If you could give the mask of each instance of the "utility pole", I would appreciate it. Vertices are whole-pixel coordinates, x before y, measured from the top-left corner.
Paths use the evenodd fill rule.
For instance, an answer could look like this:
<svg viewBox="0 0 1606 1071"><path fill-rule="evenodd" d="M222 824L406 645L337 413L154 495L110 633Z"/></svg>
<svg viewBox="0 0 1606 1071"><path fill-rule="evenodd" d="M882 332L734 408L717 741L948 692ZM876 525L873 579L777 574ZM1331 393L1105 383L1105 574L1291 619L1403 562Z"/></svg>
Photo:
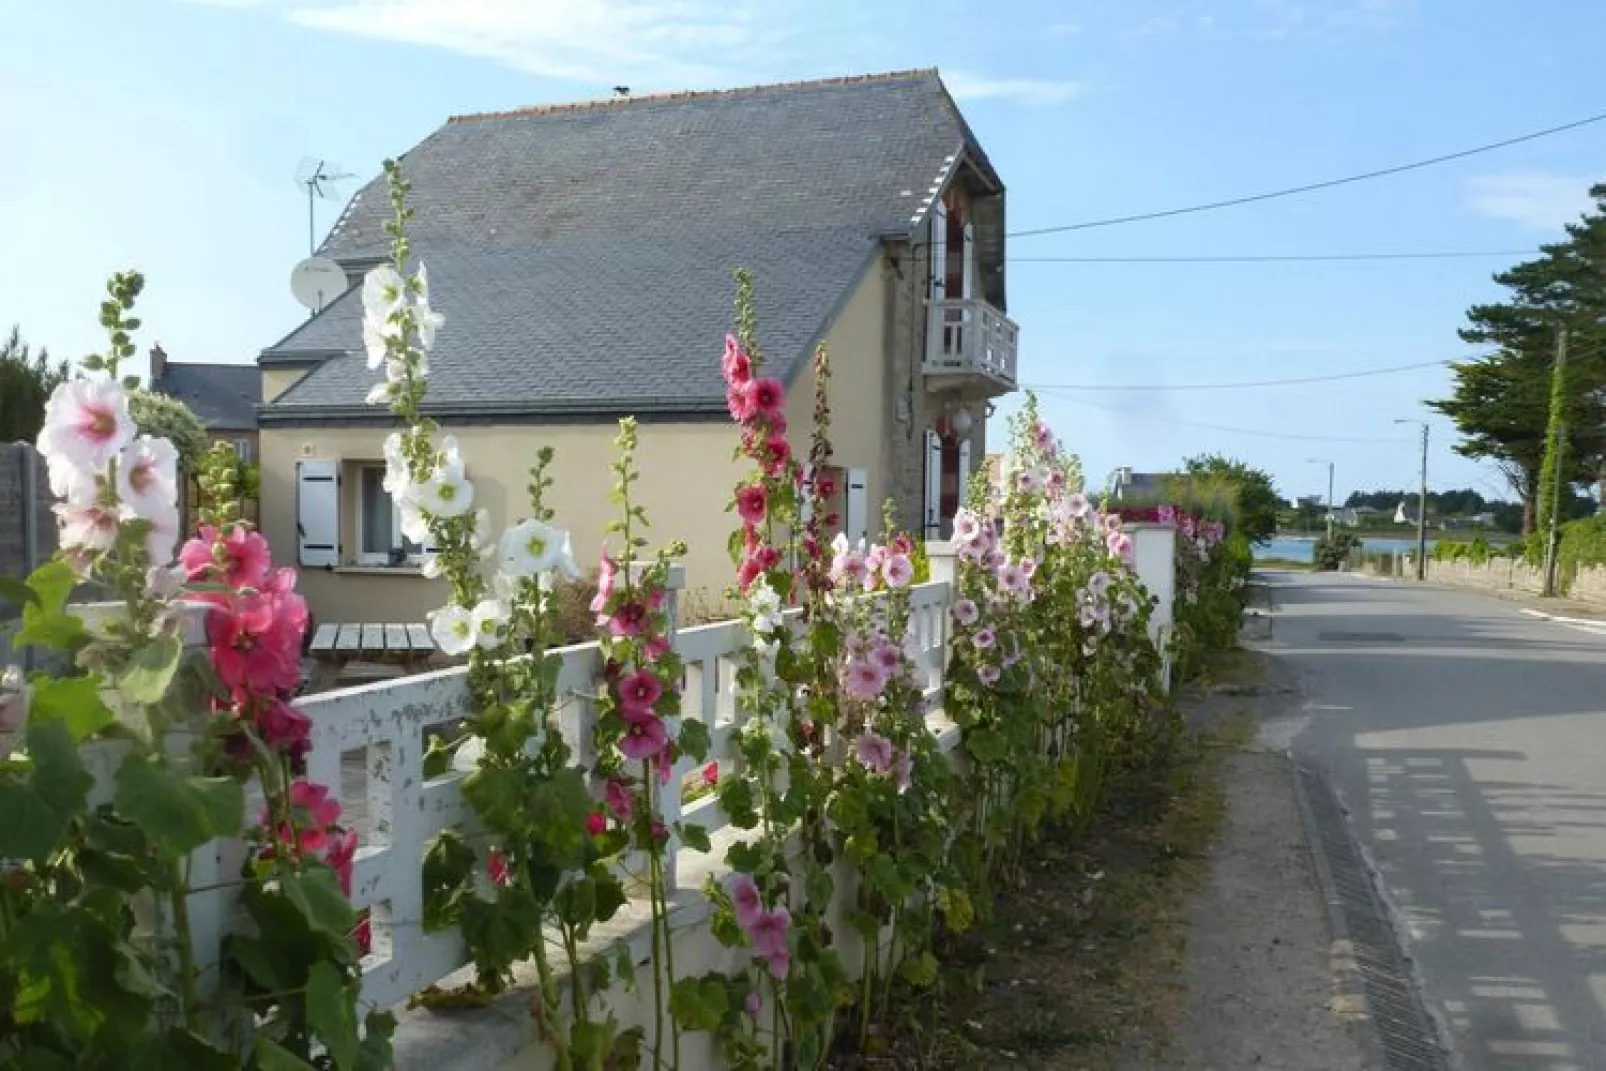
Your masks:
<svg viewBox="0 0 1606 1071"><path fill-rule="evenodd" d="M1430 427L1429 422L1403 419L1394 420L1394 424L1416 424L1420 426L1421 434L1420 476L1415 565L1416 577L1419 582L1426 582L1426 558L1428 479L1428 460Z"/></svg>
<svg viewBox="0 0 1606 1071"><path fill-rule="evenodd" d="M1326 464L1328 469L1328 483L1326 507L1326 533L1329 541L1333 538L1335 517L1334 506L1334 461L1326 459L1308 459L1307 463L1320 464Z"/></svg>
<svg viewBox="0 0 1606 1071"><path fill-rule="evenodd" d="M1559 529L1559 519L1563 502L1566 437L1565 404L1565 399L1552 415L1555 431L1552 497L1546 535L1542 596L1549 598L1557 595L1557 580ZM1552 379L1552 399L1556 397L1557 385L1564 380L1567 355L1567 332L1565 327L1558 332Z"/></svg>
<svg viewBox="0 0 1606 1071"><path fill-rule="evenodd" d="M1423 422L1421 429L1421 451L1419 509L1417 540L1417 555L1416 568L1418 582L1426 582L1426 543L1427 521L1429 427L1428 422Z"/></svg>

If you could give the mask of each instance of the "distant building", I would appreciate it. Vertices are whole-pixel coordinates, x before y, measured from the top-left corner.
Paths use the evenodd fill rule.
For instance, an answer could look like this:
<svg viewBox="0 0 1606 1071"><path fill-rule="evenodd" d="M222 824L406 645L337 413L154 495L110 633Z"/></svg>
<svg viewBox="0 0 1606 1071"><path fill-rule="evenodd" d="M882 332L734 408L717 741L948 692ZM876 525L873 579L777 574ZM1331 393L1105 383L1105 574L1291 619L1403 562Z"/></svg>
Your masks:
<svg viewBox="0 0 1606 1071"><path fill-rule="evenodd" d="M196 363L171 361L159 343L150 350L150 389L184 403L198 418L211 440L229 442L243 462L257 461L258 435L257 406L262 396L262 373L255 364Z"/></svg>
<svg viewBox="0 0 1606 1071"><path fill-rule="evenodd" d="M1115 498L1119 501L1136 501L1159 500L1165 497L1167 492L1167 481L1171 479L1171 475L1164 473L1137 473L1127 466L1116 470L1113 492Z"/></svg>
<svg viewBox="0 0 1606 1071"><path fill-rule="evenodd" d="M1382 511L1370 506L1344 507L1336 512L1337 523L1347 527L1357 528L1375 522Z"/></svg>

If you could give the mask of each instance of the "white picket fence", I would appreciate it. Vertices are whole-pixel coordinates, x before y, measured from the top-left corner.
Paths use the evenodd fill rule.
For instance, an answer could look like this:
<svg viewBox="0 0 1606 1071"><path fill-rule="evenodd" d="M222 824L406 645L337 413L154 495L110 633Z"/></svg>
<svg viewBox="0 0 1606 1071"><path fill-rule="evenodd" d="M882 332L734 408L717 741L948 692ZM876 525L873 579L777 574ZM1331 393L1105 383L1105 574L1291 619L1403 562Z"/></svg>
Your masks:
<svg viewBox="0 0 1606 1071"><path fill-rule="evenodd" d="M380 1007L398 1003L467 963L463 942L455 932L425 933L420 864L431 840L444 829L469 827L473 819L461 796L462 769L428 780L422 771L428 732L459 722L469 707L466 669L456 668L308 697L297 704L314 726L307 775L312 781L359 792L366 818L353 881L353 903L370 911L373 951L365 962L363 1002ZM735 674L749 635L741 621L732 621L675 631L674 646L685 665L681 718L703 721L712 740L710 758L719 763L722 777L740 770L732 737L743 723L735 695ZM949 728L942 717L943 674L948 638L950 585L939 580L912 588L909 652L922 677L928 716L939 733ZM597 643L560 649L559 702L553 721L583 765L589 765L595 702L602 665ZM713 795L693 801L682 814L680 784L702 768L683 758L672 773L659 816L669 827L682 820L702 825L717 842L728 823ZM671 879L683 870L680 845L671 837L668 869ZM351 786L352 757L361 756L362 785Z"/></svg>

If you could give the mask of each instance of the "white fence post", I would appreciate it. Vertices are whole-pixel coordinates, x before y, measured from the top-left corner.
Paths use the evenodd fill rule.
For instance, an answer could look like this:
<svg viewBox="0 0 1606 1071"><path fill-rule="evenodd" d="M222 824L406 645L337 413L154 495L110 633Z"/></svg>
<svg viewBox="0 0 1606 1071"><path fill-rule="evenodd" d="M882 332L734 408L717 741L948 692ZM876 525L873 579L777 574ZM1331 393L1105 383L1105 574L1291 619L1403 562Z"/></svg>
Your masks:
<svg viewBox="0 0 1606 1071"><path fill-rule="evenodd" d="M1177 530L1168 524L1132 523L1122 527L1133 539L1133 567L1140 581L1157 602L1149 621L1150 638L1163 657L1163 686L1169 691L1171 684L1171 658L1168 647L1175 620Z"/></svg>

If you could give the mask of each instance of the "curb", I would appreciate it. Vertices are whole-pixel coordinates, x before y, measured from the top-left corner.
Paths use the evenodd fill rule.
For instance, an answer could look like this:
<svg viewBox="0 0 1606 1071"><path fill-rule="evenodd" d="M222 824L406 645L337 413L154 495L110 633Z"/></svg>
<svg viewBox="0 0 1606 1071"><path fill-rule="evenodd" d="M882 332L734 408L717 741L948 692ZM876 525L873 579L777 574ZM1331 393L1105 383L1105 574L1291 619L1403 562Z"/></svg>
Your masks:
<svg viewBox="0 0 1606 1071"><path fill-rule="evenodd" d="M1344 907L1339 897L1327 853L1321 850L1321 836L1301 772L1300 765L1289 752L1283 755L1293 789L1332 935L1333 958L1341 973L1332 1001L1332 1009L1350 1019L1349 1028L1360 1044L1368 1066L1381 1069L1389 1066L1363 981L1356 966L1354 948Z"/></svg>
<svg viewBox="0 0 1606 1071"><path fill-rule="evenodd" d="M1452 1066L1453 1055L1445 1048L1438 1022L1425 1007L1398 935L1380 901L1374 882L1324 771L1284 753L1333 936L1333 959L1341 977L1332 1002L1334 1010L1351 1018L1351 1028L1370 1067L1392 1071L1444 1071ZM1335 873L1335 853L1343 867L1343 875Z"/></svg>
<svg viewBox="0 0 1606 1071"><path fill-rule="evenodd" d="M1578 618L1559 615L1531 608L1522 608L1518 611L1526 616L1563 624L1582 627L1592 631L1596 631L1606 633L1606 619Z"/></svg>

